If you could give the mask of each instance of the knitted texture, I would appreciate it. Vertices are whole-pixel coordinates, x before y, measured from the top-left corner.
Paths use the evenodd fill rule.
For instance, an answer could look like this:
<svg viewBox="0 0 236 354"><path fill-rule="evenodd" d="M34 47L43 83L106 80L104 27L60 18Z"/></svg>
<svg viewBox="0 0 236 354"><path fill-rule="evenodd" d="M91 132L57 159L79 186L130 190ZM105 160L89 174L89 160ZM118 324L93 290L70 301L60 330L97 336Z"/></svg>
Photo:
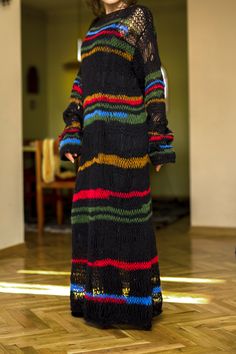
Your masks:
<svg viewBox="0 0 236 354"><path fill-rule="evenodd" d="M60 137L60 155L63 160L66 152L76 153L80 155L71 212L72 236L72 253L70 299L72 313L102 325L127 323L151 329L152 318L162 313L162 297L158 253L152 217L152 204L150 184L150 163L157 165L175 161L175 153L171 144L173 140L173 133L168 127L165 108L164 81L162 75L155 28L151 11L147 6L135 4L94 19L90 25L81 47L82 63L73 85L69 104L63 115L66 126Z"/></svg>

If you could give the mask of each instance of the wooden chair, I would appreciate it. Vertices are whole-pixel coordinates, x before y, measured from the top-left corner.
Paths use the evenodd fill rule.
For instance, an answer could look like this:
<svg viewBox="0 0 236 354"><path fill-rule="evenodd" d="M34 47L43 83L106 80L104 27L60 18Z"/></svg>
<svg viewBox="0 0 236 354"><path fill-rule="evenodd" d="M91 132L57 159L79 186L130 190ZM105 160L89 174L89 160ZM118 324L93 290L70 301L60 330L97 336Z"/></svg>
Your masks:
<svg viewBox="0 0 236 354"><path fill-rule="evenodd" d="M56 201L55 199L56 206L57 222L60 226L63 221L63 202L62 193L61 193L63 189L74 189L75 185L75 178L61 179L56 176L55 181L49 183L45 183L42 178L42 150L43 140L35 140L35 152L36 174L36 202L37 214L38 234L41 235L43 234L45 218L44 211L44 200L43 193L44 189L54 189L56 192ZM58 151L58 140L55 140L54 145L54 151Z"/></svg>

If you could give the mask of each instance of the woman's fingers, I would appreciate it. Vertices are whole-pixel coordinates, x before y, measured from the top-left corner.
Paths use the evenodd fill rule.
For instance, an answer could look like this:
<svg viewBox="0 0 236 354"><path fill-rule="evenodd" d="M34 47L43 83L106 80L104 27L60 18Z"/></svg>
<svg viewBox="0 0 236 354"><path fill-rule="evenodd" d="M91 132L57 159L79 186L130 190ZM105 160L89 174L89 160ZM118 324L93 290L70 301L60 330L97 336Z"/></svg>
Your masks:
<svg viewBox="0 0 236 354"><path fill-rule="evenodd" d="M161 165L157 165L156 168L157 173L158 172L162 166L162 163Z"/></svg>
<svg viewBox="0 0 236 354"><path fill-rule="evenodd" d="M73 155L70 153L65 153L65 155L73 164L74 162L74 157L78 157L78 155L79 154L75 153Z"/></svg>
<svg viewBox="0 0 236 354"><path fill-rule="evenodd" d="M65 153L65 156L73 163L74 163L74 159L71 153Z"/></svg>

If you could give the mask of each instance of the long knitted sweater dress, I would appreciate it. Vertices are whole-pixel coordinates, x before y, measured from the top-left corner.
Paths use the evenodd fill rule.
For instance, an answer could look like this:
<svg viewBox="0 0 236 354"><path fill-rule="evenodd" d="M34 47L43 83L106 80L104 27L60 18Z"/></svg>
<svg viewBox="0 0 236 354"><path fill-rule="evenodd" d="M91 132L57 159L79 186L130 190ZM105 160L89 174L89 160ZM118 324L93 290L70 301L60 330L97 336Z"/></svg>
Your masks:
<svg viewBox="0 0 236 354"><path fill-rule="evenodd" d="M162 292L160 280L159 261L152 216L152 203L150 189L150 164L156 165L175 162L176 156L172 145L173 133L167 126L164 86L155 28L151 11L146 5L135 4L95 18L90 25L81 47L82 63L74 82L68 105L63 114L65 128L59 136L59 147L61 159L66 161L65 152L76 153L80 156L71 211L72 237L72 251L70 297L72 315L83 316L85 320L104 326L115 324L129 324L146 329L152 329L152 318L162 312Z"/></svg>

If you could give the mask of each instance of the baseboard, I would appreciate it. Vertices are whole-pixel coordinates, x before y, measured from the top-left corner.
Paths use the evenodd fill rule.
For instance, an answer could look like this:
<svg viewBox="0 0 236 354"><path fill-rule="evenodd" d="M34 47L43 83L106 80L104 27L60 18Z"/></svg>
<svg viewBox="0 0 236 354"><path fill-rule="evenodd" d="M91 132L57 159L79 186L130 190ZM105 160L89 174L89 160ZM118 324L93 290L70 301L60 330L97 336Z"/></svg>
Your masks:
<svg viewBox="0 0 236 354"><path fill-rule="evenodd" d="M202 236L231 236L236 237L236 228L226 227L218 227L200 226L190 226L188 232L191 236L201 237Z"/></svg>

